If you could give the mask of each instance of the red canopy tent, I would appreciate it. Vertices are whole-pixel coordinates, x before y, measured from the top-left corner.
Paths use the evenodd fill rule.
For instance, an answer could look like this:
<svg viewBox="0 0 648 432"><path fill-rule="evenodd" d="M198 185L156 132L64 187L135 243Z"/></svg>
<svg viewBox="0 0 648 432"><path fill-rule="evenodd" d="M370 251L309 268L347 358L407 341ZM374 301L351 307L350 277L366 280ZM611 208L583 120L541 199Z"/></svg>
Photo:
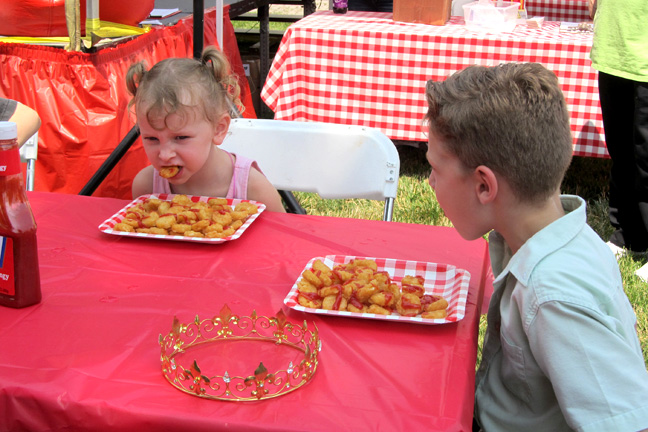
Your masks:
<svg viewBox="0 0 648 432"><path fill-rule="evenodd" d="M68 36L66 23L65 6L65 0L3 0L0 10L0 35L9 36L26 36L37 37ZM99 10L101 20L116 23L137 27L141 21L147 18L155 5L155 0L139 0L135 1L123 0L100 1ZM86 21L86 0L80 0L80 17L82 23Z"/></svg>
<svg viewBox="0 0 648 432"><path fill-rule="evenodd" d="M84 188L84 194L122 198L131 198L130 185L136 173L148 163L134 126L134 119L126 108L130 97L126 89L124 77L129 66L136 61L145 60L151 65L165 58L192 56L194 52L201 53L203 45L216 45L215 7L203 12L202 1L194 0L200 3L198 14L182 19L174 25L163 27L153 27L148 33L90 52L69 52L60 48L31 44L3 43L0 38L0 96L17 100L35 109L41 117L42 125L39 131L39 151L36 166L35 190L78 194ZM232 25L229 20L226 6L223 16L223 50L228 56L241 85L245 117L256 117ZM91 178L95 180L89 189L85 187ZM99 170L104 178L96 178Z"/></svg>

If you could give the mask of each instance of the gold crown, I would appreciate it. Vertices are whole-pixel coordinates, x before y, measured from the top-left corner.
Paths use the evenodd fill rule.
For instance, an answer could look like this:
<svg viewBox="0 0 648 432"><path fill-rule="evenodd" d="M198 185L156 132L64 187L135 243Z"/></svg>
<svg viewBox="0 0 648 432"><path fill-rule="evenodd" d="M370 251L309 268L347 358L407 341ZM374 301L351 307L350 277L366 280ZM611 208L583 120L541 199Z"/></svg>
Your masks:
<svg viewBox="0 0 648 432"><path fill-rule="evenodd" d="M315 373L318 362L318 354L322 347L317 328L313 323L314 330L308 330L306 320L301 327L289 322L281 309L275 317L258 316L254 310L250 317L234 315L226 303L218 316L200 321L198 315L190 324L182 324L174 317L172 329L165 337L160 333L159 340L163 375L173 386L186 393L209 399L236 401L255 401L279 396L293 391L309 382ZM195 358L190 366L180 365L175 356L184 353L194 347L209 343L223 343L243 340L270 343L295 349L304 353L295 362L291 361L285 368L271 373L266 369L262 361L250 376L230 376L227 370L221 375L210 375L200 369Z"/></svg>

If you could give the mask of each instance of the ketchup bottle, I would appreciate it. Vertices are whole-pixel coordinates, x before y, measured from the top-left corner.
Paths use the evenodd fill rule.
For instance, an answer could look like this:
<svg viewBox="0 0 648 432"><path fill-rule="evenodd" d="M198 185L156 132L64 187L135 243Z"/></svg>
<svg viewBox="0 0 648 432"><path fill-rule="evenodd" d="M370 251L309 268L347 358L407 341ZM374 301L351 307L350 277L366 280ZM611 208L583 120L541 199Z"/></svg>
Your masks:
<svg viewBox="0 0 648 432"><path fill-rule="evenodd" d="M14 122L0 122L0 305L16 308L20 308L36 304L41 301L41 294L36 235L36 225L31 208L26 195L20 163L19 147L17 141L17 128Z"/></svg>

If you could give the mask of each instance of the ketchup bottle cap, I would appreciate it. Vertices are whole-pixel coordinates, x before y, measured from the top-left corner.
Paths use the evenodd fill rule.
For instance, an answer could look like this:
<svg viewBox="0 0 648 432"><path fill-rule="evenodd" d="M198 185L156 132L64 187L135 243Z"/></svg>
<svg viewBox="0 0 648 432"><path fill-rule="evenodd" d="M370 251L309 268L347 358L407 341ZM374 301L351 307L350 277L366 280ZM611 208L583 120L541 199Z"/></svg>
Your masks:
<svg viewBox="0 0 648 432"><path fill-rule="evenodd" d="M17 138L17 126L15 122L4 121L0 121L0 140L8 140Z"/></svg>

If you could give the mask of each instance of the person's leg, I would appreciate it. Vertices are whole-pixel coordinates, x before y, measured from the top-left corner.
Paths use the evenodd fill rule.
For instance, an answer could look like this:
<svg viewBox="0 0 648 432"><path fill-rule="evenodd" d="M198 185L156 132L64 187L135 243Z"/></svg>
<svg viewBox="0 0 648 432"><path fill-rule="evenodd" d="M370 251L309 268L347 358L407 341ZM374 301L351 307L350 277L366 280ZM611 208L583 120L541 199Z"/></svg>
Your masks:
<svg viewBox="0 0 648 432"><path fill-rule="evenodd" d="M644 251L648 250L648 83L644 82L634 82L634 109L633 142L637 168L636 178L637 202L639 213L639 222L637 229L631 244L633 250L639 250Z"/></svg>
<svg viewBox="0 0 648 432"><path fill-rule="evenodd" d="M636 114L635 105L635 93L636 87L635 82L599 72L599 91L607 148L613 163L611 171L609 199L610 222L616 230L609 240L616 245L637 251L645 251L648 247L648 232L639 208L639 203L648 192L648 144L635 140L634 123ZM648 216L648 206L645 214Z"/></svg>

